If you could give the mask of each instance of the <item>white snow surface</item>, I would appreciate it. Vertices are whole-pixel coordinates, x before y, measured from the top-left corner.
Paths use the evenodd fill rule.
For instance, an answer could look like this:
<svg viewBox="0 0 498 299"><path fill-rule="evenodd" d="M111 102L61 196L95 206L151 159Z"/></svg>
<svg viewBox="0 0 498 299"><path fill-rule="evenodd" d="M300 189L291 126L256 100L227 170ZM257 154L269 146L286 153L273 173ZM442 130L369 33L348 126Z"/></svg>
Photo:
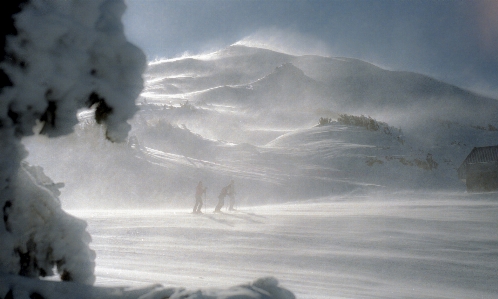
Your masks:
<svg viewBox="0 0 498 299"><path fill-rule="evenodd" d="M155 283L160 283L169 288L185 288L193 293L198 292L198 298L211 298L208 294L225 290L230 286L244 284L260 276L277 276L280 284L293 292L297 298L327 299L334 298L495 298L498 291L498 267L497 194L427 193L412 193L405 193L323 198L303 202L242 208L235 212L212 214L214 201L208 199L206 213L197 216L184 209L163 210L71 210L73 214L88 221L88 230L93 238L92 247L97 253L96 286L127 286L142 288Z"/></svg>
<svg viewBox="0 0 498 299"><path fill-rule="evenodd" d="M163 298L175 293L171 298L267 298L270 287L261 287L262 280L283 294L272 298L294 298L291 294L275 287L277 282L273 277L278 277L280 285L292 291L297 298L327 299L332 298L495 298L498 291L498 268L497 194L427 193L400 193L320 198L304 202L241 208L235 212L212 214L214 201L208 199L206 213L197 215L185 209L79 210L70 210L71 214L87 220L89 232L93 238L91 247L97 252L96 285L92 287L71 283L33 280L10 276L2 277L4 284L0 284L0 296L5 296L10 285L19 293L26 287L48 298L67 298L67 293L71 292L71 298ZM250 284L254 277L266 277Z"/></svg>

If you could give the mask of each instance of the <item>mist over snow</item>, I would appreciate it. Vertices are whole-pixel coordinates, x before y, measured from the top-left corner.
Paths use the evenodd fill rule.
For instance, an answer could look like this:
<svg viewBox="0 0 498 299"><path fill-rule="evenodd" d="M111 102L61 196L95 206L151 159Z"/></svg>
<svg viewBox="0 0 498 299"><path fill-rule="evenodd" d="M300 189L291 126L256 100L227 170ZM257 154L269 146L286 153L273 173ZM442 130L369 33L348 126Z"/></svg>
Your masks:
<svg viewBox="0 0 498 299"><path fill-rule="evenodd" d="M282 53L285 53L293 55L308 55L331 56L331 53L334 53L334 49L330 46L317 38L294 31L288 30L284 30L274 27L263 29L261 29L245 37L234 44L243 46L268 49Z"/></svg>
<svg viewBox="0 0 498 299"><path fill-rule="evenodd" d="M146 86L137 101L139 110L130 123L132 127L127 144L112 145L105 141L101 130L82 112L74 135L48 141L38 136L23 140L30 152L29 162L43 167L54 181L66 182L61 197L63 206L70 208L94 206L103 207L187 207L191 205L195 185L201 179L208 188L208 197L214 202L220 189L232 179L236 181L239 205L256 205L354 193L400 190L441 190L464 191L466 186L458 180L456 170L473 147L494 145L498 139L497 124L498 101L417 73L390 71L357 59L311 55L296 56L265 49L236 44L209 54L151 62L144 76ZM340 115L364 117L382 125L376 131L339 121ZM317 127L320 117L332 121ZM70 148L69 154L57 149Z"/></svg>

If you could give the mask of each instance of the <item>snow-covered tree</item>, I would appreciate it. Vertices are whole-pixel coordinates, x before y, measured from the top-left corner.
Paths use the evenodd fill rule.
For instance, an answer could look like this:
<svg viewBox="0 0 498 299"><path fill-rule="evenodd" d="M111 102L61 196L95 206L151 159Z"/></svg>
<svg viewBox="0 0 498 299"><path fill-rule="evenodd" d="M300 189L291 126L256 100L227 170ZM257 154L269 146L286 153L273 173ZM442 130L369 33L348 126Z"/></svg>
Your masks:
<svg viewBox="0 0 498 299"><path fill-rule="evenodd" d="M141 50L128 42L124 35L121 17L126 7L123 0L10 0L2 2L0 12L2 25L0 29L0 206L2 218L0 225L0 272L33 277L52 275L55 267L63 280L69 280L90 284L94 282L94 253L89 247L90 237L86 231L86 223L67 214L62 210L57 195L38 180L32 167L20 164L27 154L20 140L25 136L32 135L35 127L41 133L52 137L71 133L77 121L77 110L85 107L94 109L96 121L106 127L106 139L118 142L125 139L131 126L126 122L136 113L135 100L143 87L142 74L145 68L145 57Z"/></svg>

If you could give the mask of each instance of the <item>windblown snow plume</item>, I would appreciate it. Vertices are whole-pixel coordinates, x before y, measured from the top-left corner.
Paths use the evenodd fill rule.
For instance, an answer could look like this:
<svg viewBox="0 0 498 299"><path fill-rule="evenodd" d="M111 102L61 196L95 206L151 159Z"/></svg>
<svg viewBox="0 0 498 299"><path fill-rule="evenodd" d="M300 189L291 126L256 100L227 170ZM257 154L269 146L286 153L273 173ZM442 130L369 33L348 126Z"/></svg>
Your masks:
<svg viewBox="0 0 498 299"><path fill-rule="evenodd" d="M0 63L0 205L3 220L0 227L0 272L31 277L52 275L55 267L63 280L92 284L94 280L94 253L88 246L90 238L85 229L86 223L67 214L62 209L56 195L37 180L31 167L20 167L20 163L28 155L21 143L22 136L32 135L34 126L40 123L41 133L51 137L70 133L77 122L77 110L86 107L95 109L95 121L106 126L106 137L112 141L121 141L125 139L130 128L126 121L135 114L134 101L142 89L142 73L145 68L145 57L141 50L128 42L124 36L121 17L125 9L124 0L20 0L1 2Z"/></svg>

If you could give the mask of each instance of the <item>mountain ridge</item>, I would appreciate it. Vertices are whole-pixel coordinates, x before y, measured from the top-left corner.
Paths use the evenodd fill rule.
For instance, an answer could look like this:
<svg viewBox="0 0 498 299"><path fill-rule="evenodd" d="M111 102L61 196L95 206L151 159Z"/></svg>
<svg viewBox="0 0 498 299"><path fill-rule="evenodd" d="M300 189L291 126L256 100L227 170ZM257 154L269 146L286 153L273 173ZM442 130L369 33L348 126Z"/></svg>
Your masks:
<svg viewBox="0 0 498 299"><path fill-rule="evenodd" d="M335 110L336 114L342 112L360 114L368 113L374 117L386 117L386 110L393 114L405 114L408 109L430 112L428 116L443 115L447 118L472 121L476 114L487 121L492 121L498 109L498 100L482 96L459 87L422 74L406 71L396 71L386 70L367 62L352 58L326 57L313 55L295 56L258 48L236 45L220 51L209 61L211 64L209 73L204 73L205 68L201 67L198 72L199 76L195 77L165 79L165 86L175 86L175 93L182 93L182 86L188 85L184 93L227 86L241 88L245 86L248 90L272 77L277 77L273 83L267 84L265 93L260 92L248 97L266 99L265 103L270 105L269 98L277 103L290 102L299 103L299 97L312 98L317 110ZM288 76L290 72L278 72L279 68L289 64L295 67L294 78L278 78L278 76ZM188 101L216 101L220 96L205 94L205 97L191 97ZM233 61L223 69L216 63L228 59ZM167 93L167 88L157 91L161 93ZM296 89L288 94L282 90ZM232 95L233 99L237 100L237 95ZM250 56L243 56L247 51ZM287 83L290 87L282 88ZM456 104L461 107L453 109ZM245 66L252 65L250 70ZM151 87L147 84L146 91ZM290 100L283 101L283 97ZM299 78L298 73L303 74ZM460 115L454 115L457 111Z"/></svg>

